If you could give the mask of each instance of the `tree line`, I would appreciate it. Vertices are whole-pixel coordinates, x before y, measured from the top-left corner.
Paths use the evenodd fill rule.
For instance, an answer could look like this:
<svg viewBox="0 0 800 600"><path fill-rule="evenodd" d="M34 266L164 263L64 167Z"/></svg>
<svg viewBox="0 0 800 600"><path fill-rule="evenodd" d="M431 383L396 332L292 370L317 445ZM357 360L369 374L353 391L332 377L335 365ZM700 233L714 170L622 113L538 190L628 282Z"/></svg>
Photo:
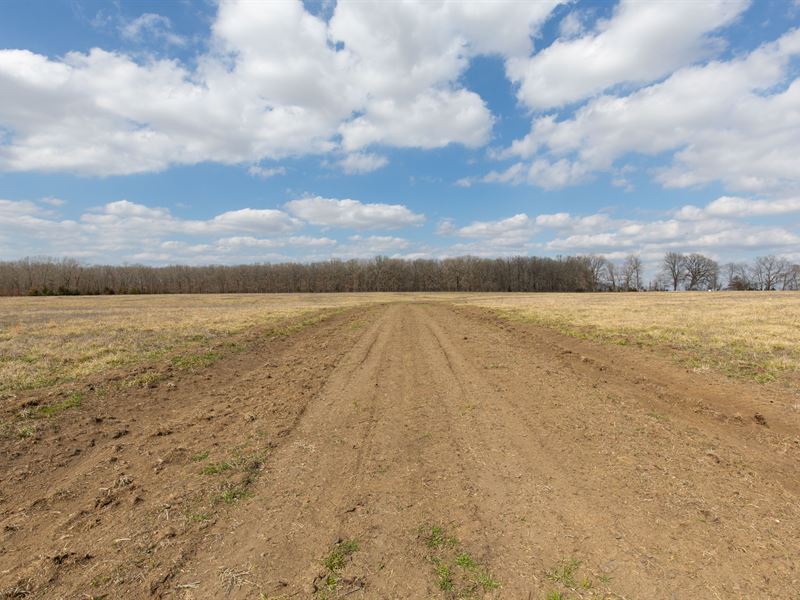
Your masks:
<svg viewBox="0 0 800 600"><path fill-rule="evenodd" d="M660 277L660 285L662 289L711 290L727 289L744 291L749 290L798 290L800 285L800 265L791 263L783 258L772 255L756 257L751 263L741 262L731 262L721 266L714 260L699 253L685 254L669 252L664 255Z"/></svg>
<svg viewBox="0 0 800 600"><path fill-rule="evenodd" d="M633 254L621 261L613 261L600 256L480 258L470 256L442 259L401 259L381 257L306 263L189 266L175 265L157 267L141 265L85 265L71 258L57 259L42 257L0 262L0 296L135 294L338 292L411 291L425 292L448 291L485 292L559 292L734 289L739 290L797 290L800 282L800 267L775 256L758 257L752 264L732 263L721 267L712 259L700 254L681 254L670 252L664 256L661 270L655 278L645 283L641 258Z"/></svg>

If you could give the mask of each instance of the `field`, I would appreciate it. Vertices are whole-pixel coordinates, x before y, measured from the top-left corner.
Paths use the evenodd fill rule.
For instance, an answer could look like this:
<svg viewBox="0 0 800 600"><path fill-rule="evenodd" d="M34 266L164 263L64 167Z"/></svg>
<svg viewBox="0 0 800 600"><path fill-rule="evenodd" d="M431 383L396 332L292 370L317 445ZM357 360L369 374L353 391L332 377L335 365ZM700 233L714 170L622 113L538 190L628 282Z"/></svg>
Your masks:
<svg viewBox="0 0 800 600"><path fill-rule="evenodd" d="M670 351L675 359L698 371L720 371L732 377L748 378L758 382L780 381L797 389L800 384L800 298L796 293L728 292L695 292L690 293L608 294L548 294L488 295L466 300L471 304L493 308L502 317L548 326L572 336L621 345L633 345Z"/></svg>
<svg viewBox="0 0 800 600"><path fill-rule="evenodd" d="M416 294L153 296L0 299L0 598L520 598L795 598L800 581L800 297L789 293L674 294Z"/></svg>
<svg viewBox="0 0 800 600"><path fill-rule="evenodd" d="M391 295L255 295L234 294L228 295L61 297L54 298L0 298L0 394L12 394L22 390L46 388L55 384L81 380L114 368L135 366L166 357L172 357L180 364L190 364L195 357L206 355L205 363L220 352L209 354L209 349L220 346L221 351L244 332L283 327L288 321L323 315L352 305L389 299Z"/></svg>

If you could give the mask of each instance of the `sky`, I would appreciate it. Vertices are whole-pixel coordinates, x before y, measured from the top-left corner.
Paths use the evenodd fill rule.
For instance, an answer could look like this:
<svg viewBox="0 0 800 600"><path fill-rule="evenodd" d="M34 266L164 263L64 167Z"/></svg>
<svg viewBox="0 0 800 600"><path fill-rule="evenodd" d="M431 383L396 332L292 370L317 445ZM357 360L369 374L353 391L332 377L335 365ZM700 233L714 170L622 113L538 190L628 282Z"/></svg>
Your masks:
<svg viewBox="0 0 800 600"><path fill-rule="evenodd" d="M666 251L700 252L726 263L773 253L800 262L800 0L585 1L335 2L201 0L187 1L4 0L0 5L0 261L32 256L73 257L90 264L225 264L358 258L601 254L617 260L634 253L653 266Z"/></svg>

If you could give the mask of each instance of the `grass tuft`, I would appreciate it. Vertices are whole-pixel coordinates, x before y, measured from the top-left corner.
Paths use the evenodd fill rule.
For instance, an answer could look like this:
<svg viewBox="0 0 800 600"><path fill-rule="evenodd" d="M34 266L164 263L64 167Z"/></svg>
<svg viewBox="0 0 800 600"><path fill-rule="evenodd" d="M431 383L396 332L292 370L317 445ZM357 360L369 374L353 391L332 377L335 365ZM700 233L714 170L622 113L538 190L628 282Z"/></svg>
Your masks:
<svg viewBox="0 0 800 600"><path fill-rule="evenodd" d="M233 485L222 491L222 493L218 496L218 500L226 504L231 505L254 496L254 492L241 485Z"/></svg>
<svg viewBox="0 0 800 600"><path fill-rule="evenodd" d="M547 578L554 582L559 583L564 586L570 588L577 588L576 574L581 564L580 561L573 559L568 559L556 567L546 572Z"/></svg>
<svg viewBox="0 0 800 600"><path fill-rule="evenodd" d="M500 584L488 571L463 548L457 538L448 534L443 527L436 525L420 527L420 537L428 551L427 560L433 564L436 584L439 589L457 598L467 598L476 597L480 591L487 592L498 588Z"/></svg>
<svg viewBox="0 0 800 600"><path fill-rule="evenodd" d="M222 473L229 470L233 468L231 464L227 462L223 461L218 463L212 463L205 465L201 471L202 474L207 475L214 475Z"/></svg>
<svg viewBox="0 0 800 600"><path fill-rule="evenodd" d="M73 393L67 398L59 402L47 405L37 407L32 416L35 418L50 418L55 416L68 409L79 407L82 401L82 395L79 393Z"/></svg>
<svg viewBox="0 0 800 600"><path fill-rule="evenodd" d="M348 558L359 549L358 541L352 539L339 542L323 561L324 566L330 571L335 573L343 569Z"/></svg>

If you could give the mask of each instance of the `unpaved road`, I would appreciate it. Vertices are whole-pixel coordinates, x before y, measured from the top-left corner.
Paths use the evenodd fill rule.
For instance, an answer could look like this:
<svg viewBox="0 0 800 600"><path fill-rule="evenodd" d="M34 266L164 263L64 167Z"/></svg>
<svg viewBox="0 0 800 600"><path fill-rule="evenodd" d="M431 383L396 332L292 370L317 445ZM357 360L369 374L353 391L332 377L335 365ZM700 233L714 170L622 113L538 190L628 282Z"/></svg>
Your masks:
<svg viewBox="0 0 800 600"><path fill-rule="evenodd" d="M487 312L443 303L399 303L352 310L287 338L267 341L197 374L178 377L154 389L98 394L60 417L34 439L4 439L0 470L0 590L8 597L59 598L542 598L556 590L571 598L800 598L800 413L796 398L783 391L685 371L660 354L569 339L546 329L499 321Z"/></svg>

